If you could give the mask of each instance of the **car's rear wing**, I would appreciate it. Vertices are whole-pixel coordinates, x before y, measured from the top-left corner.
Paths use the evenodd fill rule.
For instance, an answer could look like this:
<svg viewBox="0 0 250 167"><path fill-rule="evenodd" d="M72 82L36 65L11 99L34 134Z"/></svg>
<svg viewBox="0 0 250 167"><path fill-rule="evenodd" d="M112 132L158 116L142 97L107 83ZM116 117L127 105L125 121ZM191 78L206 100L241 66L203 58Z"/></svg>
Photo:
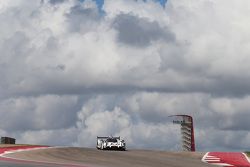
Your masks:
<svg viewBox="0 0 250 167"><path fill-rule="evenodd" d="M97 146L103 141L101 140L106 140L111 137L103 136L97 136ZM120 140L120 136L118 137L112 137L112 138Z"/></svg>
<svg viewBox="0 0 250 167"><path fill-rule="evenodd" d="M116 137L107 137L101 136L97 136L97 140L104 140L110 138L119 139L120 141L120 136Z"/></svg>

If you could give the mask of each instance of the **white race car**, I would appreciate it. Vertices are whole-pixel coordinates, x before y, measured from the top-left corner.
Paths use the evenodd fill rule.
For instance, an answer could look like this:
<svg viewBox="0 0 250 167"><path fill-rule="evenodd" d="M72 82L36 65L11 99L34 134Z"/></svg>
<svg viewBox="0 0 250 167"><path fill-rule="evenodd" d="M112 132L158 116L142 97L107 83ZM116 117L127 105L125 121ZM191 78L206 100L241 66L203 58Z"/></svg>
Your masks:
<svg viewBox="0 0 250 167"><path fill-rule="evenodd" d="M125 151L126 149L126 144L124 140L120 140L122 139L119 137L101 137L97 136L97 149L106 150L121 150Z"/></svg>

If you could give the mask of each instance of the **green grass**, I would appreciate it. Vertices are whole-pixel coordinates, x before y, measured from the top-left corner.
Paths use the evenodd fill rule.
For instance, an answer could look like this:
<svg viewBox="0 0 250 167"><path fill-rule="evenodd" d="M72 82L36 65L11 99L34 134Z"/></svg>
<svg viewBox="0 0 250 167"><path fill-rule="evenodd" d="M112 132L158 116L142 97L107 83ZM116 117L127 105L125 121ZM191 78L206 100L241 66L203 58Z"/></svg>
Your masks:
<svg viewBox="0 0 250 167"><path fill-rule="evenodd" d="M246 153L249 158L250 156L250 151L246 151L245 153Z"/></svg>

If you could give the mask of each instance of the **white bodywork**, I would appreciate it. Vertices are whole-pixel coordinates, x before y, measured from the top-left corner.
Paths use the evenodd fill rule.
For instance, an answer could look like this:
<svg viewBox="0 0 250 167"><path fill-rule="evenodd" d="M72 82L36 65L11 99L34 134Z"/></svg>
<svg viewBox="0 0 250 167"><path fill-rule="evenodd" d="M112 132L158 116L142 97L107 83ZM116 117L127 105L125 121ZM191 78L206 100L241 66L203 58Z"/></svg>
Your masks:
<svg viewBox="0 0 250 167"><path fill-rule="evenodd" d="M98 137L97 135L97 149L106 150L126 150L126 146L125 141L120 139L120 137Z"/></svg>

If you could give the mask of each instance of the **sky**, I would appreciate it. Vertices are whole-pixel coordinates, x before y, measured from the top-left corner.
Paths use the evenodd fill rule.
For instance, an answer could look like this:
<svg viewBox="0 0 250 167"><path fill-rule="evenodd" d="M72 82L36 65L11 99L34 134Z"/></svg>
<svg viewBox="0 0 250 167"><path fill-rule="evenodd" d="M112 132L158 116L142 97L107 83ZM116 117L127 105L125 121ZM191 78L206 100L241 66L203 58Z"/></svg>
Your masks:
<svg viewBox="0 0 250 167"><path fill-rule="evenodd" d="M250 68L250 24L249 20L250 12L250 0L168 0L165 5L153 0L105 0L102 5L91 0L80 1L76 0L0 0L0 136L9 136L17 139L17 143L44 144L59 146L96 147L96 136L120 136L126 140L128 149L137 148L142 149L181 150L181 142L180 127L173 124L169 115L180 114L187 114L193 116L194 120L196 145L198 151L244 151L250 149L250 76L248 72Z"/></svg>

